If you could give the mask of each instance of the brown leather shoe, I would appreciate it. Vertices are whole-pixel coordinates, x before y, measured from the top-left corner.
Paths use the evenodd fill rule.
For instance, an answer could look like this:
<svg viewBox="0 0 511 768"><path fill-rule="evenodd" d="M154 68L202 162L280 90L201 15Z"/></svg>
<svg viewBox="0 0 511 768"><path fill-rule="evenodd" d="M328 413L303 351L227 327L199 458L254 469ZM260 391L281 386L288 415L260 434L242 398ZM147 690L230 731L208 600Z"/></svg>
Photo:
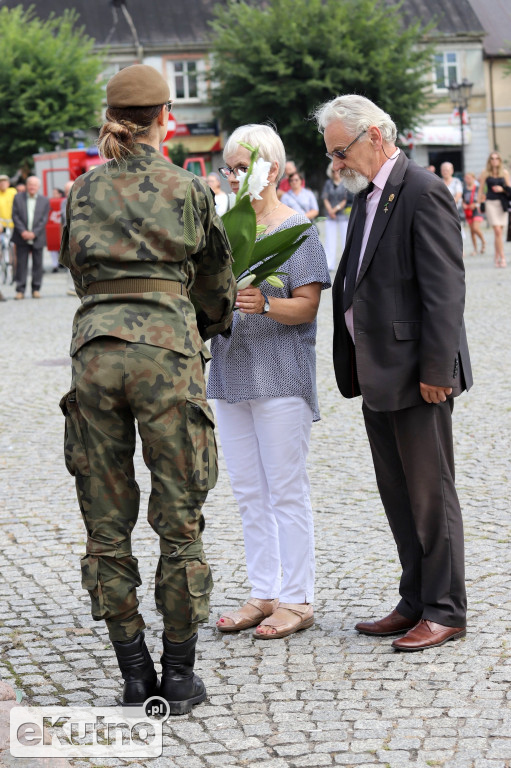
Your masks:
<svg viewBox="0 0 511 768"><path fill-rule="evenodd" d="M24 294L19 292L15 294L14 299L16 300L20 300L24 299Z"/></svg>
<svg viewBox="0 0 511 768"><path fill-rule="evenodd" d="M41 297L41 295L39 291L36 290L32 292L32 298L36 299L40 299Z"/></svg>
<svg viewBox="0 0 511 768"><path fill-rule="evenodd" d="M394 609L389 615L380 620L369 622L360 622L355 625L355 629L360 633L368 635L381 636L386 636L404 633L416 625L418 620L407 619Z"/></svg>
<svg viewBox="0 0 511 768"><path fill-rule="evenodd" d="M428 620L420 620L418 624L403 637L393 641L392 646L399 651L419 651L428 648L441 646L450 640L455 640L466 636L466 627L450 627L438 624Z"/></svg>

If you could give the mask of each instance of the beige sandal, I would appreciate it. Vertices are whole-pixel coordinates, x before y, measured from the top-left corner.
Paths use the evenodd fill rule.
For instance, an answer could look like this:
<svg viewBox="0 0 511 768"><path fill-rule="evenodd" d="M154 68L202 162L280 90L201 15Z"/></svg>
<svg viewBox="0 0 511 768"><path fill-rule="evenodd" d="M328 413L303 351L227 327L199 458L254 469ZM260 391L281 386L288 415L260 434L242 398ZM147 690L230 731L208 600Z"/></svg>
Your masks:
<svg viewBox="0 0 511 768"><path fill-rule="evenodd" d="M271 600L264 600L256 598L250 598L244 606L237 611L223 613L216 624L218 630L222 632L233 632L242 630L256 625L260 623L262 618L270 616L277 607L279 603L278 598ZM251 615L247 613L241 613L241 610L246 609L248 605L252 608ZM232 624L224 624L226 618L234 623Z"/></svg>
<svg viewBox="0 0 511 768"><path fill-rule="evenodd" d="M282 638L304 629L311 627L314 623L313 604L295 604L279 603L278 607L271 616L262 621L259 626L268 626L277 630L273 633L261 633L255 630L253 636L256 638L265 640Z"/></svg>

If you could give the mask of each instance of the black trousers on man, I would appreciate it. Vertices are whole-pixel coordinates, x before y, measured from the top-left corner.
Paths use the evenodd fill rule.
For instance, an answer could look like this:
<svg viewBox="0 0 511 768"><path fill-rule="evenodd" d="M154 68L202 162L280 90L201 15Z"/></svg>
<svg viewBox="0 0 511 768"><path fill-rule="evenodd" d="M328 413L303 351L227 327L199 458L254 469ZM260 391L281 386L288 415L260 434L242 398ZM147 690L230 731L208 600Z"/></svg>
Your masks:
<svg viewBox="0 0 511 768"><path fill-rule="evenodd" d="M427 619L445 626L462 627L466 625L466 599L464 569L464 541L462 516L456 491L451 416L454 401L449 400L440 404L423 404L394 412L374 412L363 403L363 412L380 494L397 547L402 568L400 587L401 600L396 607L400 614L411 619Z"/></svg>
<svg viewBox="0 0 511 768"><path fill-rule="evenodd" d="M32 280L31 285L32 293L40 290L43 276L43 248L36 248L28 244L17 244L16 249L17 262L16 271L16 292L24 294L25 292L27 280L29 254L32 256Z"/></svg>

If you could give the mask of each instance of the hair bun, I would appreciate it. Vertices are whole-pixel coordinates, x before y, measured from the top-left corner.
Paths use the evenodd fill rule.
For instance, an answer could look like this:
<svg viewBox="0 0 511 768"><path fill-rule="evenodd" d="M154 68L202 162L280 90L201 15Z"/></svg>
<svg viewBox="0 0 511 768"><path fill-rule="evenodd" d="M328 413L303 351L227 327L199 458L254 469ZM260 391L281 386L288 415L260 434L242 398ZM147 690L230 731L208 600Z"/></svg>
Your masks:
<svg viewBox="0 0 511 768"><path fill-rule="evenodd" d="M132 136L132 132L129 126L125 124L116 121L105 123L105 130L122 140L128 139Z"/></svg>

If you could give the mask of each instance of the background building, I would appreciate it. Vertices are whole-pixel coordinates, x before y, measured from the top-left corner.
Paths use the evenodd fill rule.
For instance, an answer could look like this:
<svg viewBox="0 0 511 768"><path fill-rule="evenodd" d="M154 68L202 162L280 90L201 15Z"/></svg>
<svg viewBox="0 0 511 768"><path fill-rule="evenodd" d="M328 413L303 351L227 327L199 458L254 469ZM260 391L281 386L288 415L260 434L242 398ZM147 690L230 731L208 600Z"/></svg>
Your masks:
<svg viewBox="0 0 511 768"><path fill-rule="evenodd" d="M507 166L511 166L511 0L469 0L486 33L483 42L484 84L486 99L486 116L489 151L498 150L504 158Z"/></svg>
<svg viewBox="0 0 511 768"><path fill-rule="evenodd" d="M436 102L417 129L404 138L410 155L421 165L434 164L437 169L444 160L451 161L459 175L462 167L480 173L490 151L495 147L502 152L507 164L511 164L511 77L505 73L511 62L511 0L404 0L402 11L404 24L418 20L424 25L434 22L424 42L434 42L436 53L431 69L431 85ZM106 79L124 66L139 62L150 64L167 76L174 104L172 112L176 122L175 135L168 140L169 155L179 155L178 144L183 146L194 172L206 173L220 165L224 138L208 102L210 83L210 27L214 6L226 0L85 0L74 0L72 6L77 13L86 33L95 40L96 50L107 54ZM66 0L3 0L3 6L32 6L37 16L44 19L52 13L59 15L70 5ZM467 111L460 116L450 99L448 85L464 79L473 84Z"/></svg>
<svg viewBox="0 0 511 768"><path fill-rule="evenodd" d="M434 164L438 172L442 162L450 160L459 176L462 166L462 151L466 169L473 169L478 174L485 164L489 149L487 125L485 84L483 60L483 43L485 31L479 19L468 0L452 0L448 3L438 0L406 0L403 10L407 19L414 20L419 18L425 23L435 22L425 41L434 43L436 51L431 71L432 96L438 101L424 117L421 127L409 137L410 155L421 165ZM462 114L463 124L463 147L460 115L451 101L448 86L454 82L461 83L464 78L473 84L471 96L467 111Z"/></svg>

